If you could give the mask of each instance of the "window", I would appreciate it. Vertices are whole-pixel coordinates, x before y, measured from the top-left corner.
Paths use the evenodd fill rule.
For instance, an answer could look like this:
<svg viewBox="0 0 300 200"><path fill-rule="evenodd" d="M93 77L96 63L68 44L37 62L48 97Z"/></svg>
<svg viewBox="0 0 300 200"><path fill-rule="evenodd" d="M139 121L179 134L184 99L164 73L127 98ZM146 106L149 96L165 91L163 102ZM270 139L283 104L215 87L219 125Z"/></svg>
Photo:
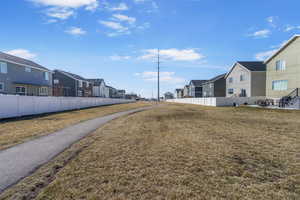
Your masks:
<svg viewBox="0 0 300 200"><path fill-rule="evenodd" d="M49 81L49 73L48 72L44 72L44 79L47 81Z"/></svg>
<svg viewBox="0 0 300 200"><path fill-rule="evenodd" d="M29 67L25 67L25 72L31 72L31 68Z"/></svg>
<svg viewBox="0 0 300 200"><path fill-rule="evenodd" d="M240 97L246 97L247 96L246 91L245 89L241 89Z"/></svg>
<svg viewBox="0 0 300 200"><path fill-rule="evenodd" d="M228 94L234 94L234 89L230 88L229 90L228 88Z"/></svg>
<svg viewBox="0 0 300 200"><path fill-rule="evenodd" d="M16 89L16 94L25 95L26 91L26 88L22 86L17 86Z"/></svg>
<svg viewBox="0 0 300 200"><path fill-rule="evenodd" d="M245 81L246 79L245 80L245 75L243 74L241 75L240 76L240 81Z"/></svg>
<svg viewBox="0 0 300 200"><path fill-rule="evenodd" d="M83 94L81 90L78 90L78 96L81 97L83 96Z"/></svg>
<svg viewBox="0 0 300 200"><path fill-rule="evenodd" d="M0 62L0 73L6 74L7 72L7 63L3 62Z"/></svg>
<svg viewBox="0 0 300 200"><path fill-rule="evenodd" d="M286 65L285 61L279 60L280 61L276 61L276 71L284 71L286 69Z"/></svg>
<svg viewBox="0 0 300 200"><path fill-rule="evenodd" d="M48 94L48 88L46 87L43 87L39 88L39 95L43 96L47 96Z"/></svg>
<svg viewBox="0 0 300 200"><path fill-rule="evenodd" d="M54 84L59 84L59 80L57 79L55 79L53 80Z"/></svg>
<svg viewBox="0 0 300 200"><path fill-rule="evenodd" d="M80 83L78 83L80 88L83 87L83 83L80 79L79 82Z"/></svg>
<svg viewBox="0 0 300 200"><path fill-rule="evenodd" d="M283 91L288 89L288 81L286 80L275 80L277 81L273 81L272 84L272 89L276 91Z"/></svg>
<svg viewBox="0 0 300 200"><path fill-rule="evenodd" d="M0 82L0 91L4 91L4 83L2 82Z"/></svg>
<svg viewBox="0 0 300 200"><path fill-rule="evenodd" d="M233 83L233 78L231 76L229 79L229 83Z"/></svg>

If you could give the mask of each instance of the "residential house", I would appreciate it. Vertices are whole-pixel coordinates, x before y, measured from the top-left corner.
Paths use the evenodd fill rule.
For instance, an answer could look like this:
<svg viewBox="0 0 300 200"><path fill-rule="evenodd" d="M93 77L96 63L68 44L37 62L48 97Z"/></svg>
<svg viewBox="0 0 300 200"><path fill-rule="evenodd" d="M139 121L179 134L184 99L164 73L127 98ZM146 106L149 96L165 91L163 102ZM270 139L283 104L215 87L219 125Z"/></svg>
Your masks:
<svg viewBox="0 0 300 200"><path fill-rule="evenodd" d="M178 98L183 98L183 89L176 89L175 92L175 98L180 99Z"/></svg>
<svg viewBox="0 0 300 200"><path fill-rule="evenodd" d="M30 95L28 96L52 96L52 72L48 69L32 61L15 56L0 52L0 93L5 94Z"/></svg>
<svg viewBox="0 0 300 200"><path fill-rule="evenodd" d="M53 77L53 96L60 96L81 97L91 97L92 95L92 85L89 81L82 77L78 75L60 70L54 70Z"/></svg>
<svg viewBox="0 0 300 200"><path fill-rule="evenodd" d="M117 90L118 96L119 98L124 99L125 99L126 91L124 90Z"/></svg>
<svg viewBox="0 0 300 200"><path fill-rule="evenodd" d="M295 35L270 57L263 63L266 64L267 71L266 69L266 96L269 98L281 98L287 96L294 91L298 91L300 90L296 88L300 88L300 35ZM300 96L299 92L298 92L297 96Z"/></svg>
<svg viewBox="0 0 300 200"><path fill-rule="evenodd" d="M109 97L112 98L118 98L118 93L117 89L114 88L110 86L107 86L109 90Z"/></svg>
<svg viewBox="0 0 300 200"><path fill-rule="evenodd" d="M236 62L226 76L226 97L246 97L265 96L266 92L266 65L262 62L257 61L251 62L253 61L247 62L242 62L238 61L240 62Z"/></svg>
<svg viewBox="0 0 300 200"><path fill-rule="evenodd" d="M205 81L207 80L191 80L189 86L189 96L192 97L196 98L203 97L203 83L207 82Z"/></svg>
<svg viewBox="0 0 300 200"><path fill-rule="evenodd" d="M170 92L166 92L164 95L164 99L166 100L170 99L174 99L174 97L173 93Z"/></svg>
<svg viewBox="0 0 300 200"><path fill-rule="evenodd" d="M226 80L225 78L226 74L221 74L223 75L219 75L209 80L204 83L203 84L203 97L225 97L226 95Z"/></svg>
<svg viewBox="0 0 300 200"><path fill-rule="evenodd" d="M92 82L92 88L93 92L92 93L94 97L110 98L109 97L109 89L106 85L104 79L87 79L91 84Z"/></svg>
<svg viewBox="0 0 300 200"><path fill-rule="evenodd" d="M186 98L191 96L188 94L190 94L189 89L189 85L185 85L183 91L183 97Z"/></svg>

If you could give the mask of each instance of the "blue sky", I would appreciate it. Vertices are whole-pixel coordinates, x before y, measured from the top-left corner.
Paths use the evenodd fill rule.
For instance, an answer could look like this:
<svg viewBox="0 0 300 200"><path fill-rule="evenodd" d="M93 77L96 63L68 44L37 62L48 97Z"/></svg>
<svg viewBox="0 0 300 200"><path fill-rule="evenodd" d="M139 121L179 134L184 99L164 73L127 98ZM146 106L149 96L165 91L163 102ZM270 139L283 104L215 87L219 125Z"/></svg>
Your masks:
<svg viewBox="0 0 300 200"><path fill-rule="evenodd" d="M0 22L1 29L0 36L1 51L31 59L51 69L61 69L81 75L87 78L104 78L109 85L148 97L156 94L155 65L155 49L160 48L162 59L162 92L171 91L178 87L183 87L190 79L209 79L216 75L227 72L234 62L238 60L262 60L269 56L287 40L295 34L300 33L300 2L296 0L253 0L249 1L233 0L3 0L1 5Z"/></svg>

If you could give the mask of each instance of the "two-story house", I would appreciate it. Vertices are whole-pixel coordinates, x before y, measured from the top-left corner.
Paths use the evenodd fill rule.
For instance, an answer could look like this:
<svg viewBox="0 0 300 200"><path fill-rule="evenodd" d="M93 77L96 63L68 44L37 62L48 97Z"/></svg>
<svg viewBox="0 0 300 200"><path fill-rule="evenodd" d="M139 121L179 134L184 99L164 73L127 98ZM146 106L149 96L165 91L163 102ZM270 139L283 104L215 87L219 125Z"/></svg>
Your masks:
<svg viewBox="0 0 300 200"><path fill-rule="evenodd" d="M185 85L183 91L183 97L185 98L190 97L189 94L190 94L189 89L189 85Z"/></svg>
<svg viewBox="0 0 300 200"><path fill-rule="evenodd" d="M209 80L204 83L203 84L203 97L225 97L226 95L226 80L225 78L226 74L221 74L223 75L219 75Z"/></svg>
<svg viewBox="0 0 300 200"><path fill-rule="evenodd" d="M5 94L12 94L32 96L52 96L52 72L48 69L32 61L15 56L0 52L0 93Z"/></svg>
<svg viewBox="0 0 300 200"><path fill-rule="evenodd" d="M269 98L281 98L288 95L300 87L300 35L296 35L287 42L283 46L264 62L266 65L267 70L266 71L266 96ZM298 96L300 95L298 89Z"/></svg>
<svg viewBox="0 0 300 200"><path fill-rule="evenodd" d="M192 97L196 98L203 97L203 83L207 82L205 81L207 80L191 80L189 86L189 96Z"/></svg>
<svg viewBox="0 0 300 200"><path fill-rule="evenodd" d="M180 99L178 98L183 98L183 89L176 89L175 92L175 98Z"/></svg>
<svg viewBox="0 0 300 200"><path fill-rule="evenodd" d="M87 79L88 81L92 83L93 92L93 96L96 97L109 98L109 89L106 85L104 79Z"/></svg>
<svg viewBox="0 0 300 200"><path fill-rule="evenodd" d="M92 95L92 85L89 81L82 77L78 75L60 70L54 70L53 77L53 96L60 96L81 97L91 97Z"/></svg>
<svg viewBox="0 0 300 200"><path fill-rule="evenodd" d="M253 62L252 61L248 62L244 62L238 61L240 62L236 62L226 76L226 97L248 97L265 96L266 92L266 65L262 62L257 61Z"/></svg>

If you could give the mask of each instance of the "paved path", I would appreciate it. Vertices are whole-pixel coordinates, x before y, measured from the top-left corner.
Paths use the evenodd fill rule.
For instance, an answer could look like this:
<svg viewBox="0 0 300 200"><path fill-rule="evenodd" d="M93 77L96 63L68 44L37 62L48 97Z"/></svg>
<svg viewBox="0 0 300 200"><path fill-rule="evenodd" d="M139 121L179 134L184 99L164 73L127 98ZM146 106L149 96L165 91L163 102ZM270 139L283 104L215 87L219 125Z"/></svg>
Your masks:
<svg viewBox="0 0 300 200"><path fill-rule="evenodd" d="M21 179L27 176L31 173L35 171L38 167L46 163L77 141L81 139L87 135L100 127L104 124L112 120L122 116L146 110L152 109L154 107L145 107L118 113L102 117L97 118L83 122L73 126L66 128L62 130L19 145L13 147L2 151L0 151L0 193L10 186L16 183Z"/></svg>

